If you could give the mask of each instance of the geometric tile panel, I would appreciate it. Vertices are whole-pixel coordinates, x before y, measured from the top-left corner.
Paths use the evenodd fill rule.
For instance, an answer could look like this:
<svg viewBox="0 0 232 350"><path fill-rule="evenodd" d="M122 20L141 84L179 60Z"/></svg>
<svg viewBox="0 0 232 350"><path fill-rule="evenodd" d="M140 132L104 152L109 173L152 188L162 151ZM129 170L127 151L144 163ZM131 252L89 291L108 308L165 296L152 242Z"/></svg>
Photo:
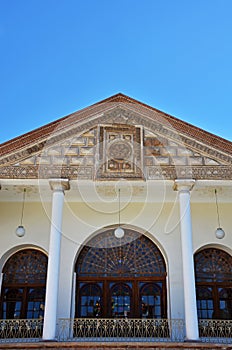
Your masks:
<svg viewBox="0 0 232 350"><path fill-rule="evenodd" d="M24 160L19 163L22 165L55 166L94 166L94 147L96 144L96 128L82 134L81 136L73 137L70 139L53 146L45 147L41 153L30 158Z"/></svg>
<svg viewBox="0 0 232 350"><path fill-rule="evenodd" d="M166 166L170 165L175 166L183 166L214 165L218 165L223 164L215 160L204 155L194 151L189 148L184 147L181 143L179 144L168 139L154 134L147 130L144 130L144 166Z"/></svg>

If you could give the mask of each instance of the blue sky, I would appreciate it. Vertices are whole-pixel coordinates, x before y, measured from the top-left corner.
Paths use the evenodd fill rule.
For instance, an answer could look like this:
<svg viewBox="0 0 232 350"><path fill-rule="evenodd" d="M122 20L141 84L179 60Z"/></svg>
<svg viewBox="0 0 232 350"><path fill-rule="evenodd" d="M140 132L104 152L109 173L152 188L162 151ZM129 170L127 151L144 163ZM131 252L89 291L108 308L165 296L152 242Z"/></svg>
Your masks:
<svg viewBox="0 0 232 350"><path fill-rule="evenodd" d="M0 0L0 36L1 44L0 67L0 116L1 120L0 143L8 140L117 93L121 92L186 121L232 141L231 113L232 89L232 0Z"/></svg>

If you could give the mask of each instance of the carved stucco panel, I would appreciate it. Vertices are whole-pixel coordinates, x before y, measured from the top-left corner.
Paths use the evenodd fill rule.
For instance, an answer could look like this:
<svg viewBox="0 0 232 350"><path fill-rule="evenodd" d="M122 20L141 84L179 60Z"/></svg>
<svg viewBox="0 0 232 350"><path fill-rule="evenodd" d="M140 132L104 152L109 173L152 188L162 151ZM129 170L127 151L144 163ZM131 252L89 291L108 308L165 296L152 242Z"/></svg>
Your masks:
<svg viewBox="0 0 232 350"><path fill-rule="evenodd" d="M180 134L168 125L160 123L128 110L121 108L115 108L114 110L87 121L81 125L77 125L72 128L57 135L51 135L50 140L39 142L27 149L16 152L1 160L0 175L3 178L47 178L56 176L84 179L98 180L123 178L138 179L158 179L162 178L171 179L178 177L192 177L196 179L231 179L231 171L232 157L188 137Z"/></svg>

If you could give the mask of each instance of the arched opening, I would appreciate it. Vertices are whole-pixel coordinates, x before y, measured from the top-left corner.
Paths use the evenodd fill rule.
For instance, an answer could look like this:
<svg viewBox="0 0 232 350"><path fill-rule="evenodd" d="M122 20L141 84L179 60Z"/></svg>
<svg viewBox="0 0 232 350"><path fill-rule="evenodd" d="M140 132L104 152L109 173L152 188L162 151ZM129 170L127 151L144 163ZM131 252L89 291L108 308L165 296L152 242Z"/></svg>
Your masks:
<svg viewBox="0 0 232 350"><path fill-rule="evenodd" d="M196 286L198 317L200 319L231 319L232 311L232 257L227 253L219 249L213 248L207 248L195 254L195 264Z"/></svg>
<svg viewBox="0 0 232 350"><path fill-rule="evenodd" d="M123 238L119 239L115 237L111 229L99 234L89 241L82 249L77 260L75 267L77 281L75 318L93 318L97 317L108 318L119 318L123 317L134 318L167 318L166 268L164 259L158 247L147 237L131 229L125 229L125 234Z"/></svg>
<svg viewBox="0 0 232 350"><path fill-rule="evenodd" d="M47 265L47 256L39 250L31 249L24 249L11 256L7 261L3 269L3 278L1 294L0 314L2 319L34 319L43 318L44 311L46 283Z"/></svg>

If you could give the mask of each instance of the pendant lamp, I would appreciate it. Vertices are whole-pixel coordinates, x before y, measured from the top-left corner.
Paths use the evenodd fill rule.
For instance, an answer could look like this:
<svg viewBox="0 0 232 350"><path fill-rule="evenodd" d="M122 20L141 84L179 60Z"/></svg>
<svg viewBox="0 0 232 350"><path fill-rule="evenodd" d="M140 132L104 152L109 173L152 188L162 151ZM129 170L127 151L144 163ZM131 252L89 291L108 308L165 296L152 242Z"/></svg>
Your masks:
<svg viewBox="0 0 232 350"><path fill-rule="evenodd" d="M120 239L124 237L125 232L123 228L121 227L120 220L120 210L121 212L120 203L120 188L118 191L118 227L114 230L114 234L116 238Z"/></svg>
<svg viewBox="0 0 232 350"><path fill-rule="evenodd" d="M15 232L18 237L22 237L24 236L26 231L23 225L23 218L24 212L25 200L26 188L24 188L23 191L23 196L22 209L21 216L20 225L17 227Z"/></svg>
<svg viewBox="0 0 232 350"><path fill-rule="evenodd" d="M217 213L218 223L218 227L215 232L216 238L221 239L223 239L225 237L225 233L223 229L221 228L220 221L219 213L218 204L217 194L217 190L215 188L215 197L216 205Z"/></svg>

